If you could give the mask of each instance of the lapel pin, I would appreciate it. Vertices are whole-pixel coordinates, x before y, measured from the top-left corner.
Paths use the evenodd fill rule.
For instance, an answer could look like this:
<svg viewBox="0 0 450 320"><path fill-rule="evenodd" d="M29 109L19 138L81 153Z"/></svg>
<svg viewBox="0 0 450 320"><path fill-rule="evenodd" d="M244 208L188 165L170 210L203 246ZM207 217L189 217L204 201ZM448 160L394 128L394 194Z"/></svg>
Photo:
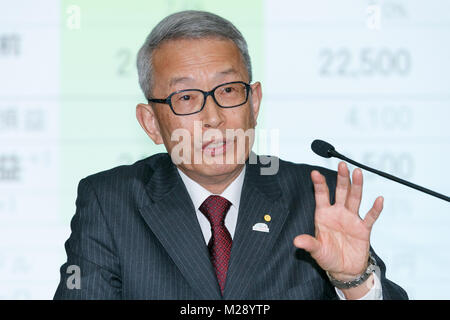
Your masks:
<svg viewBox="0 0 450 320"><path fill-rule="evenodd" d="M264 217L264 219L266 222L270 222L271 220L271 216L268 214L267 213Z"/></svg>
<svg viewBox="0 0 450 320"><path fill-rule="evenodd" d="M267 224L263 223L256 223L252 228L253 231L265 232L268 233L269 231L269 226L268 228Z"/></svg>

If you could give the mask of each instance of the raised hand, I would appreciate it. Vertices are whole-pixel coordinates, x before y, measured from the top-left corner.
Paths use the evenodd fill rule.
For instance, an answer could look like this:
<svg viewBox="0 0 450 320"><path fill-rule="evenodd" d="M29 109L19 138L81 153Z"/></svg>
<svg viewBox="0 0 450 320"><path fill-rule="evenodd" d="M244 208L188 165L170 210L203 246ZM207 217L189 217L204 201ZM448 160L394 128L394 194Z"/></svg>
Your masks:
<svg viewBox="0 0 450 320"><path fill-rule="evenodd" d="M294 240L294 245L309 252L322 269L326 270L336 279L343 281L351 280L365 271L367 267L370 244L370 236L373 225L381 213L383 206L383 197L378 197L364 219L359 218L359 209L362 195L363 177L360 169L354 169L352 177L352 182L350 182L350 174L345 162L340 162L338 166L338 173L335 200L335 204L330 205L329 190L324 176L315 170L310 173L314 186L316 207L315 212L315 237L305 234L297 236Z"/></svg>

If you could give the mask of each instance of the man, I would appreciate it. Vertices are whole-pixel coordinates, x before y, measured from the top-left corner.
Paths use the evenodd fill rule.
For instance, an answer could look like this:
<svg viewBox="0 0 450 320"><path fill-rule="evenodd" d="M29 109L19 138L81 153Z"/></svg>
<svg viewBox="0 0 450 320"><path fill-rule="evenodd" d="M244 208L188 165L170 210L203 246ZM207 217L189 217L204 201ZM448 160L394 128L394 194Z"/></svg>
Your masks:
<svg viewBox="0 0 450 320"><path fill-rule="evenodd" d="M370 232L382 209L383 200L380 196L362 220L358 214L362 191L362 173L358 168L353 172L352 183L345 163L339 163L338 174L327 169L291 163L273 158L255 158L251 151L253 129L256 125L262 94L260 82L251 83L251 66L246 43L239 31L229 22L211 13L194 11L185 11L167 17L154 28L139 52L137 65L141 87L149 103L137 105L136 114L140 125L156 144L164 144L168 153L155 155L129 166L122 166L82 179L78 187L77 210L71 224L72 234L66 243L67 261L61 268L61 280L55 295L56 299L354 299L407 299L405 291L385 278L385 265L370 248ZM274 160L279 162L274 172L262 173ZM79 279L74 278L70 270L79 270ZM245 133L243 141L237 133Z"/></svg>

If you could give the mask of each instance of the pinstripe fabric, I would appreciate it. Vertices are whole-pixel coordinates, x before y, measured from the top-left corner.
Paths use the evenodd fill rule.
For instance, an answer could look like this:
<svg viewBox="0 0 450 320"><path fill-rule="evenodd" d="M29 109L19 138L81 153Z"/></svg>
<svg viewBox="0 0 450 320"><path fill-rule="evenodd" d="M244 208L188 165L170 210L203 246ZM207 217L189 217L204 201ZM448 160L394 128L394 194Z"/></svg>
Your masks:
<svg viewBox="0 0 450 320"><path fill-rule="evenodd" d="M61 279L54 298L61 299L337 299L335 291L327 279L325 274L305 251L295 248L292 243L294 236L303 233L314 234L314 211L315 205L310 173L315 168L326 176L330 189L334 191L336 173L327 169L292 163L280 160L279 174L272 176L260 175L261 164L247 165L238 218L231 254L224 293L222 297L192 202L180 177L167 153L154 155L129 166L122 166L90 176L80 181L78 188L77 209L71 223L72 232L65 244L68 261L60 269ZM408 298L404 290L385 278L385 264L375 255L381 269L381 280L384 299L397 299ZM69 275L66 271L71 264L81 268L81 289L68 289L66 285ZM252 231L252 225L263 221L264 214L271 214L270 233Z"/></svg>

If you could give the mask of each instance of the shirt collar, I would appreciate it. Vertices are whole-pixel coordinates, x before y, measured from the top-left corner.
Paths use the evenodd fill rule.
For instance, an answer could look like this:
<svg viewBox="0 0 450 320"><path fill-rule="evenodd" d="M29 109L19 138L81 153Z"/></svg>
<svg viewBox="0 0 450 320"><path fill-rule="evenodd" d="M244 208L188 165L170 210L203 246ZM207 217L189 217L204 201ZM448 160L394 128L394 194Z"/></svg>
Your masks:
<svg viewBox="0 0 450 320"><path fill-rule="evenodd" d="M201 205L209 196L214 194L209 191L183 173L178 167L177 169L178 171L193 203L195 208L198 209ZM237 209L239 208L240 200L241 193L243 185L245 173L245 166L239 175L220 195L230 201L232 205Z"/></svg>

